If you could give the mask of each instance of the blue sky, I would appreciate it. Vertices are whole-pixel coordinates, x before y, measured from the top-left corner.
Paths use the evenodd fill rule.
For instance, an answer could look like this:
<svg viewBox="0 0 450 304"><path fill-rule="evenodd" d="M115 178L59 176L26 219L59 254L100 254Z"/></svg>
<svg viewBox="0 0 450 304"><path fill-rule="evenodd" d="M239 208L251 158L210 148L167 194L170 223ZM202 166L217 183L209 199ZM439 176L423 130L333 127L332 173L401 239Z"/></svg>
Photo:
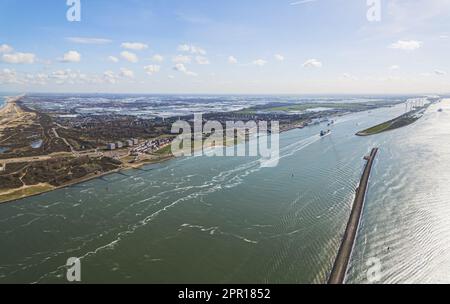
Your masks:
<svg viewBox="0 0 450 304"><path fill-rule="evenodd" d="M450 17L450 0L381 0L381 21L371 23L367 18L368 5L365 0L313 0L309 1L281 0L160 0L156 1L130 0L81 0L81 22L70 22L65 18L68 7L65 0L0 0L0 91L43 92L112 92L135 93L245 93L251 94L414 93L450 93Z"/></svg>

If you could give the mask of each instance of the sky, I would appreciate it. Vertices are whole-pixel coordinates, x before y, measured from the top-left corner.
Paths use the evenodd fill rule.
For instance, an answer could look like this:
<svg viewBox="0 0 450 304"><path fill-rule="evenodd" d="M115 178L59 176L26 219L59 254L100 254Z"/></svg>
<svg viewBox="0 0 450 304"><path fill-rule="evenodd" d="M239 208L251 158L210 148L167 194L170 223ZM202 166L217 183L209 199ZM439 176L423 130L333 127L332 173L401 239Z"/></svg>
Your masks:
<svg viewBox="0 0 450 304"><path fill-rule="evenodd" d="M70 7L65 0L0 0L0 92L132 93L264 94L443 94L450 92L450 0L166 0L81 0L80 21L70 22L66 16Z"/></svg>

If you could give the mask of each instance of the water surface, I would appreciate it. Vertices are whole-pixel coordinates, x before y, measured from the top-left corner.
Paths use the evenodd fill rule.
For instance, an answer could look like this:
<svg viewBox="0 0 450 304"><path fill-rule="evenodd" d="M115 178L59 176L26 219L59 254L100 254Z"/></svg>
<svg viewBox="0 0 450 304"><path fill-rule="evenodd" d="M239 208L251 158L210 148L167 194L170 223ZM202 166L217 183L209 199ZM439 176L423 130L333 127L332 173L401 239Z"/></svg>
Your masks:
<svg viewBox="0 0 450 304"><path fill-rule="evenodd" d="M376 145L381 149L374 168L363 218L349 277L350 282L367 283L367 260L375 256L381 261L383 272L381 282L449 282L450 207L448 203L450 174L450 143L444 142L450 132L450 102L445 102L443 114L432 106L422 120L408 127L370 137L355 137L356 132L395 117L404 112L404 106L354 114L337 119L331 136L320 138L318 134L325 125L290 131L281 135L281 159L277 168L260 168L258 159L249 158L213 158L203 157L178 159L139 170L127 171L42 195L0 206L0 282L64 282L66 260L70 257L82 257L82 280L86 283L203 283L324 283L329 274L346 225L364 162L362 158Z"/></svg>

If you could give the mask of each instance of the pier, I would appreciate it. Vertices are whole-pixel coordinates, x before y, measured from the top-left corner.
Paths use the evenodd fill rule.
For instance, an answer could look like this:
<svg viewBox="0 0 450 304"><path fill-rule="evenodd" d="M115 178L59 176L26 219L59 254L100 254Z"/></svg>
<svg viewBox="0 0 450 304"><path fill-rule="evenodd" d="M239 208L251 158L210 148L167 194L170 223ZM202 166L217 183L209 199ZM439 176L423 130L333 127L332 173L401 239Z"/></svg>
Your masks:
<svg viewBox="0 0 450 304"><path fill-rule="evenodd" d="M369 156L364 158L367 162L362 175L359 187L356 190L356 196L347 227L330 276L327 284L344 284L349 262L351 257L359 227L364 206L365 198L367 191L368 183L374 160L378 152L378 148L374 148Z"/></svg>

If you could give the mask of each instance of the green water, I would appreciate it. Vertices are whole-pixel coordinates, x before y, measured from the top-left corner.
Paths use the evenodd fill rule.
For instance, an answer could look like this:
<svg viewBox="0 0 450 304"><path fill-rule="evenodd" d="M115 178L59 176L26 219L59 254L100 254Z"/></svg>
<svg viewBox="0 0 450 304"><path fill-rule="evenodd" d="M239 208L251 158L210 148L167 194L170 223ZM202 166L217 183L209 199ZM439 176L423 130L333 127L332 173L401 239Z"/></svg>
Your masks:
<svg viewBox="0 0 450 304"><path fill-rule="evenodd" d="M364 138L353 136L356 132L395 117L404 112L404 106L354 114L337 119L332 135L321 139L318 134L324 125L282 133L280 165L275 168L261 168L256 158L215 158L203 157L180 159L134 171L127 171L35 197L0 206L0 283L20 282L65 283L65 262L70 257L80 257L82 265L82 282L90 283L324 283L329 274L343 234L364 163L362 157L376 145L381 149L374 168L363 218L348 278L350 282L363 283L367 281L367 259L378 257L384 267L381 282L449 281L450 212L448 183L450 179L450 171L446 170L450 159L450 143L446 142L450 128L450 120L446 111L439 114L433 105L421 121L402 129ZM450 110L450 102L438 106Z"/></svg>

